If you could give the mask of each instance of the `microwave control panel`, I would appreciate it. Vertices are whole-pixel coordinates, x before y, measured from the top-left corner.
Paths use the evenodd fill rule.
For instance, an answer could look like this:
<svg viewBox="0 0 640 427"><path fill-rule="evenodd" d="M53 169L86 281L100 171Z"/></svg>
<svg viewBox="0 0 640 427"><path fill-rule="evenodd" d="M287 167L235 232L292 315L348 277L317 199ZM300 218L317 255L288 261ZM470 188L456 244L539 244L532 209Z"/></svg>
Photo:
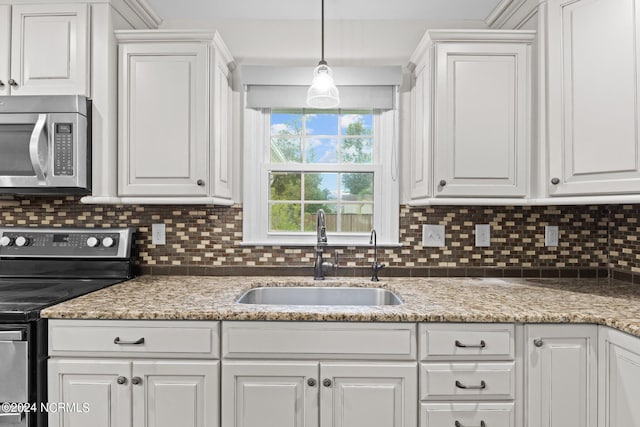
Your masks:
<svg viewBox="0 0 640 427"><path fill-rule="evenodd" d="M74 143L73 123L54 123L54 175L59 176L74 176L74 155L73 150Z"/></svg>

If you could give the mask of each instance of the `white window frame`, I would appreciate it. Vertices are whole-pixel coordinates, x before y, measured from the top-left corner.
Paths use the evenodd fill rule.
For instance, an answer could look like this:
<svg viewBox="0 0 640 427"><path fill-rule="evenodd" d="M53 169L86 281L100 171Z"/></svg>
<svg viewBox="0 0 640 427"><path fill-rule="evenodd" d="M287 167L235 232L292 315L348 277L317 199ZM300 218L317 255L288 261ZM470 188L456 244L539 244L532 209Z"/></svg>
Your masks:
<svg viewBox="0 0 640 427"><path fill-rule="evenodd" d="M313 246L316 242L316 232L269 232L268 198L269 192L269 173L271 169L269 143L271 137L270 120L271 110L246 108L244 112L244 143L243 240L243 245L278 246ZM350 165L349 172L374 172L374 224L379 246L399 246L399 188L397 114L397 110L374 110L373 119L373 127L374 165ZM369 245L369 233L346 233L327 232L328 246L360 246ZM327 171L326 165L318 164L304 164L305 171L314 172ZM273 169L280 171L287 171L287 164L274 164ZM291 170L299 171L300 167L296 165Z"/></svg>

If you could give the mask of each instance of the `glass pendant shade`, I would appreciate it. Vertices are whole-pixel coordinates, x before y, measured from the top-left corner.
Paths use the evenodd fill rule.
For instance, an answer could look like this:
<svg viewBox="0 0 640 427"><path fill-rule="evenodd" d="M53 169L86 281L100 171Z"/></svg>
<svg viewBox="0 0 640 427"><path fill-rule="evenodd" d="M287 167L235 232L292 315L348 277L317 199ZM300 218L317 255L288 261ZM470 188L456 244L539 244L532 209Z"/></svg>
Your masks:
<svg viewBox="0 0 640 427"><path fill-rule="evenodd" d="M314 70L312 83L307 93L307 105L312 108L325 109L338 107L340 103L339 92L333 80L333 73L329 66L325 64L319 64Z"/></svg>

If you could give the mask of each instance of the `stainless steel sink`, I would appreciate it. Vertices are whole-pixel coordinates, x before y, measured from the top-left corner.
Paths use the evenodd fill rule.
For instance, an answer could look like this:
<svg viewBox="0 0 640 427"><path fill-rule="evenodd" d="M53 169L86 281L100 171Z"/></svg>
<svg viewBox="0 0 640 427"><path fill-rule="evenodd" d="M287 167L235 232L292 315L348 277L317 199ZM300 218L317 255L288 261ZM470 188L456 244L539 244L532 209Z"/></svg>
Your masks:
<svg viewBox="0 0 640 427"><path fill-rule="evenodd" d="M398 305L402 304L400 298L390 290L379 288L345 287L263 287L250 289L235 302L242 304L294 305L309 305L336 306L340 305L373 306Z"/></svg>

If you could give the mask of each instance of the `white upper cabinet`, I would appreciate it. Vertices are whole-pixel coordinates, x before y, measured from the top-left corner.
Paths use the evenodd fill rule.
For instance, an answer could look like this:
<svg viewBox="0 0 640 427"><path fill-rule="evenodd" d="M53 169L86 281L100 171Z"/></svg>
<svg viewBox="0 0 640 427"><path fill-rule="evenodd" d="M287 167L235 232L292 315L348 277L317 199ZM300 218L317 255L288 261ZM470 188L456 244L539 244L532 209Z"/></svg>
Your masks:
<svg viewBox="0 0 640 427"><path fill-rule="evenodd" d="M207 126L209 113L207 67L208 56L207 45L200 43L148 43L144 44L123 44L120 48L120 116L119 161L120 171L119 194L126 195L205 196L208 191L208 143Z"/></svg>
<svg viewBox="0 0 640 427"><path fill-rule="evenodd" d="M151 198L167 203L180 203L189 198L204 203L211 203L213 196L231 200L231 149L230 145L231 105L230 66L232 59L217 34L205 32L200 33L183 31L126 31L117 33L119 44L119 92L118 197L134 197L133 202L143 203Z"/></svg>
<svg viewBox="0 0 640 427"><path fill-rule="evenodd" d="M638 31L638 17L640 6L638 0L550 0L548 4L547 89L548 173L547 187L551 196L640 193L640 149L638 133L639 108L637 94L638 90L640 37Z"/></svg>
<svg viewBox="0 0 640 427"><path fill-rule="evenodd" d="M90 95L89 36L89 4L49 4L0 6L0 91L0 95L58 95L71 94Z"/></svg>
<svg viewBox="0 0 640 427"><path fill-rule="evenodd" d="M411 196L414 200L432 196L440 198L522 198L528 196L530 171L531 99L531 45L536 33L527 31L429 31L411 60L414 67L413 106L413 135L411 159Z"/></svg>

